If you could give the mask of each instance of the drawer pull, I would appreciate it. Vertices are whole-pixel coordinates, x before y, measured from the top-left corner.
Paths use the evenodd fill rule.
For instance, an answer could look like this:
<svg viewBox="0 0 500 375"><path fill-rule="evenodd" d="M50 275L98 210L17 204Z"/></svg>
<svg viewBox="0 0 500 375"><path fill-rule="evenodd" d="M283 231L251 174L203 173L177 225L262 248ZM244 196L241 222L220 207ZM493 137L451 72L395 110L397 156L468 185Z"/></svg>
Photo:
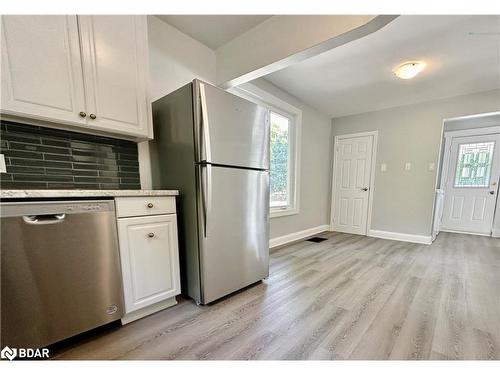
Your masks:
<svg viewBox="0 0 500 375"><path fill-rule="evenodd" d="M154 233L150 232L149 234L148 232L148 237L151 238L152 238L156 235Z"/></svg>
<svg viewBox="0 0 500 375"><path fill-rule="evenodd" d="M148 203L147 206L149 208L153 208L154 204L153 206L153 203Z"/></svg>

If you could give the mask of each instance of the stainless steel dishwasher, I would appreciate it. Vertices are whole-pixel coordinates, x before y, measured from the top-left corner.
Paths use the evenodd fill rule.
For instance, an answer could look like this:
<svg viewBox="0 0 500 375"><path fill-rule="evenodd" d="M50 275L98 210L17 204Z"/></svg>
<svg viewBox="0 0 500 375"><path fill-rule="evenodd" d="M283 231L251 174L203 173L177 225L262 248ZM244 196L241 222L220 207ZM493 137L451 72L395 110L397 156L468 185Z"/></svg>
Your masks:
<svg viewBox="0 0 500 375"><path fill-rule="evenodd" d="M0 207L1 225L1 346L39 348L123 317L123 296L114 204L114 200L68 201L2 202Z"/></svg>

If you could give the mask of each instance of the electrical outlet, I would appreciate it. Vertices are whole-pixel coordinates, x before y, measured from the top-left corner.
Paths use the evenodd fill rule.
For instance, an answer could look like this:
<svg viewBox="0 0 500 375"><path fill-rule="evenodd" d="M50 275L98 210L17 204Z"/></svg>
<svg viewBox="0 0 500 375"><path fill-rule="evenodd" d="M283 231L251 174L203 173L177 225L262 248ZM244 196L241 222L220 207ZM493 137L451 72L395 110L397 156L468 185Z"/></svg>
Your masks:
<svg viewBox="0 0 500 375"><path fill-rule="evenodd" d="M8 172L6 171L6 167L5 158L3 154L0 154L0 173L4 173Z"/></svg>
<svg viewBox="0 0 500 375"><path fill-rule="evenodd" d="M382 163L381 166L381 172L386 172L387 170L387 165L386 163Z"/></svg>
<svg viewBox="0 0 500 375"><path fill-rule="evenodd" d="M410 162L406 162L405 165L404 169L407 171L410 171L411 169L411 164Z"/></svg>

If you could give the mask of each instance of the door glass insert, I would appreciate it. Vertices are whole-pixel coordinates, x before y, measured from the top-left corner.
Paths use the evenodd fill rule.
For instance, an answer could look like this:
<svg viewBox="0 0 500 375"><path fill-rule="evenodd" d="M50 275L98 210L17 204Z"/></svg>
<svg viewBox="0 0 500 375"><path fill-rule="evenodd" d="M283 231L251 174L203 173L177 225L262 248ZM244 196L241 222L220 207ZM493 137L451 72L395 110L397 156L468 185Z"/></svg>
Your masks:
<svg viewBox="0 0 500 375"><path fill-rule="evenodd" d="M455 177L454 187L488 187L490 182L490 175L493 157L494 146L495 142L483 142L481 143L460 144L459 147Z"/></svg>

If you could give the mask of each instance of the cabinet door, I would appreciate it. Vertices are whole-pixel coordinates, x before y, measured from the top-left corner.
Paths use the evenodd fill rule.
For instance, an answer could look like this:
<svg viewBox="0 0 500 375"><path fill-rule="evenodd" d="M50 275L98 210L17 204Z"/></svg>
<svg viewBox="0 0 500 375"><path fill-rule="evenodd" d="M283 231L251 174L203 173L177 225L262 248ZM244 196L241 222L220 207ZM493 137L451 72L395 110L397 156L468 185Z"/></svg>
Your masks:
<svg viewBox="0 0 500 375"><path fill-rule="evenodd" d="M150 118L151 114L150 103L147 97L148 68L147 21L145 16L79 16L87 107L89 115L88 125L93 128L130 135L143 136L147 137L150 129Z"/></svg>
<svg viewBox="0 0 500 375"><path fill-rule="evenodd" d="M180 282L177 233L176 215L157 215L151 216L118 219L118 225L125 303L125 309L127 313L147 306L174 296L180 293Z"/></svg>
<svg viewBox="0 0 500 375"><path fill-rule="evenodd" d="M69 123L85 124L85 118L79 116L79 112L85 110L83 81L77 22L76 16L2 16L1 21L1 68L2 72L1 87L1 109L2 113L32 118L36 119Z"/></svg>

